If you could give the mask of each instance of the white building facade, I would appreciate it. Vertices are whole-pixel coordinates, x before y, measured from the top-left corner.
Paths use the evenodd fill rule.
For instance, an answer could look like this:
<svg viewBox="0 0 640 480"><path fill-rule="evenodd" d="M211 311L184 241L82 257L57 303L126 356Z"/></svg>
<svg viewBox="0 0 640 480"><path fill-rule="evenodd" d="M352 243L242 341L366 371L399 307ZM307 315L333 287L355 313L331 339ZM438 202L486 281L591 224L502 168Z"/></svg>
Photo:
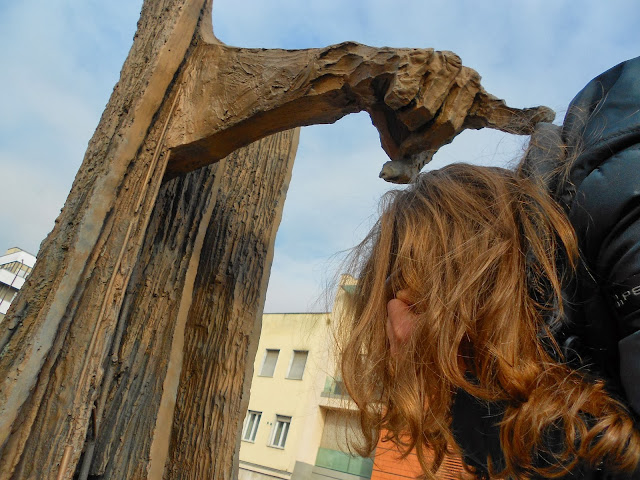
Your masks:
<svg viewBox="0 0 640 480"><path fill-rule="evenodd" d="M23 285L27 277L31 272L36 260L35 256L17 247L14 247L7 250L5 254L0 257L0 322L3 320L11 303L20 289Z"/></svg>
<svg viewBox="0 0 640 480"><path fill-rule="evenodd" d="M342 393L340 380L336 380L332 318L331 313L305 313L301 314L263 314L262 332L255 361L249 405L241 434L240 463L239 480L369 480L373 466L373 459L350 455L347 451L345 439L348 431L357 430L353 404Z"/></svg>

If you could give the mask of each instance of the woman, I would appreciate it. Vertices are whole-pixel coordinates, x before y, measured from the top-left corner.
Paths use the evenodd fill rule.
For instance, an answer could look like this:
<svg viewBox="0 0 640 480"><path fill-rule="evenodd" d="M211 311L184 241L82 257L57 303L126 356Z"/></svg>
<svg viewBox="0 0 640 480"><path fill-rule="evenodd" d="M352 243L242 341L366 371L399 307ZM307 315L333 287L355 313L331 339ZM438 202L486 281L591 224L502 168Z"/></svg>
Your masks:
<svg viewBox="0 0 640 480"><path fill-rule="evenodd" d="M640 381L637 376L640 318L633 294L640 267L640 188L639 137L640 61L636 58L598 76L574 101L559 136L565 146L557 151L573 156L567 178L550 175L544 179L568 212L569 219L531 171L558 164L559 157L533 161L535 149L518 171L456 164L421 176L406 191L392 192L384 199L382 217L357 252L355 275L360 278L343 327L342 377L359 409L366 442L360 453L371 453L381 431L407 451L415 449L427 477L436 470L448 448L460 447L467 465L479 476L494 475L513 478L639 478L640 434L634 423ZM428 447L436 454L431 463L424 452Z"/></svg>

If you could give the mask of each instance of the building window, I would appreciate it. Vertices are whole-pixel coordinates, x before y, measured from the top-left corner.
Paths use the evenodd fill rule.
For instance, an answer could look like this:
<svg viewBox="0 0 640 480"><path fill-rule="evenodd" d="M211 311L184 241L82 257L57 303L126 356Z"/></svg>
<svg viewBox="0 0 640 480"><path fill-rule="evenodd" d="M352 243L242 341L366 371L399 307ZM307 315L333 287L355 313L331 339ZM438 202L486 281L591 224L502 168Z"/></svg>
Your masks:
<svg viewBox="0 0 640 480"><path fill-rule="evenodd" d="M280 448L284 448L286 441L291 421L291 417L286 416L276 415L276 421L271 438L270 446Z"/></svg>
<svg viewBox="0 0 640 480"><path fill-rule="evenodd" d="M298 351L294 351L291 363L288 374L286 378L291 379L295 379L299 380L302 379L308 355L308 351Z"/></svg>
<svg viewBox="0 0 640 480"><path fill-rule="evenodd" d="M260 373L260 376L273 377L279 353L279 350L275 349L267 349L265 355Z"/></svg>
<svg viewBox="0 0 640 480"><path fill-rule="evenodd" d="M249 410L245 419L244 429L243 432L242 439L246 441L253 442L255 441L257 430L260 422L261 416L261 412L253 411Z"/></svg>

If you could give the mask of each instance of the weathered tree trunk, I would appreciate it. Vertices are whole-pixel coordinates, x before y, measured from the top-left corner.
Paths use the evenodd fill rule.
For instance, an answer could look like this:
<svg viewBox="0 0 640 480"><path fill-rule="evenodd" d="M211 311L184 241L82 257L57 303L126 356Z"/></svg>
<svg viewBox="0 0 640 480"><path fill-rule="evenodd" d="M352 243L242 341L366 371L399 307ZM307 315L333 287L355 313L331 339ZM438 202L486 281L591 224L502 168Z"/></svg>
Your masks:
<svg viewBox="0 0 640 480"><path fill-rule="evenodd" d="M90 144L67 201L54 229L43 243L34 269L15 305L3 323L0 365L0 478L55 478L61 470L63 478L70 478L83 448L93 406L99 395L105 360L110 349L126 286L135 264L170 152L164 146L166 126L179 90L169 88L191 42L204 1L163 0L145 2L137 35L117 85Z"/></svg>
<svg viewBox="0 0 640 480"><path fill-rule="evenodd" d="M184 325L179 320L180 306L190 304L192 296L192 282L186 280L194 276L208 220L209 206L215 199L221 176L216 171L219 167L215 165L191 173L163 185L154 208L140 255L141 261L136 264L125 294L110 357L107 363L102 392L97 404L96 429L89 432L83 463L90 474L107 478L146 478L152 441L157 427L164 382L170 361L172 348L184 335ZM169 419L161 419L163 423L172 423Z"/></svg>
<svg viewBox="0 0 640 480"><path fill-rule="evenodd" d="M273 253L273 244L286 188L289 183L294 154L291 150L291 134L284 137L268 137L272 141L253 144L246 154L229 156L224 164L223 182L218 192L204 242L193 290L193 302L187 316L184 340L184 362L181 372L166 479L231 479L232 461L248 399L242 391L250 385L269 270ZM242 399L246 404L241 408Z"/></svg>
<svg viewBox="0 0 640 480"><path fill-rule="evenodd" d="M409 49L378 49L352 43L301 51L236 49L219 43L211 33L211 0L145 0L135 41L56 225L42 245L35 268L0 327L0 479L57 478L92 475L119 478L229 478L252 365L273 244L296 144L295 133L262 138L301 125L332 122L349 113L366 110L380 134L382 144L391 159L380 174L389 181L408 182L435 151L466 128L488 127L528 134L536 122L551 119L547 108L512 109L482 89L479 76L450 52ZM217 166L207 167L237 149L248 146Z"/></svg>
<svg viewBox="0 0 640 480"><path fill-rule="evenodd" d="M265 288L272 259L274 239L289 181L297 144L297 132L289 131L269 137L235 152L219 163L187 174L163 184L151 218L140 257L130 281L121 312L113 352L107 365L102 398L98 403L98 433L90 432L88 445L96 444L89 474L106 478L143 479L153 470L152 478L160 478L172 445L169 478L230 478L237 431L243 417L241 406L245 378L251 378L253 352L257 346ZM222 461L207 458L213 450ZM177 402L175 420L172 407Z"/></svg>

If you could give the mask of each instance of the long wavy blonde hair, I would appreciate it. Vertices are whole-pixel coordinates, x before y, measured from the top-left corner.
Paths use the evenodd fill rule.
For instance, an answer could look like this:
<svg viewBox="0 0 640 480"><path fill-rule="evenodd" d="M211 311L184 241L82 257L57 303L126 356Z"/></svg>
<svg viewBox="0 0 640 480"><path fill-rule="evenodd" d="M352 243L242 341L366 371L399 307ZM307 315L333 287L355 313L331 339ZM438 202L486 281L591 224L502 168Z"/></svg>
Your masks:
<svg viewBox="0 0 640 480"><path fill-rule="evenodd" d="M602 383L566 366L550 331L562 316L561 288L563 272L571 273L578 256L575 235L567 217L538 184L507 169L457 164L421 175L407 189L388 193L383 199L380 219L356 251L351 266L358 283L341 322L341 378L359 410L364 443L353 447L362 455L371 454L382 432L406 454L415 449L426 477L432 479L448 450L455 447L451 429L451 404L456 391L461 389L481 400L505 404L505 412L500 424L500 440L506 467L495 475L528 478L532 476L560 477L580 464L620 471L633 471L640 457L640 437L626 408L607 394ZM398 354L392 355L385 329L388 302L400 289L409 292L414 322L411 336ZM563 431L564 443L549 451L545 441L551 431Z"/></svg>

